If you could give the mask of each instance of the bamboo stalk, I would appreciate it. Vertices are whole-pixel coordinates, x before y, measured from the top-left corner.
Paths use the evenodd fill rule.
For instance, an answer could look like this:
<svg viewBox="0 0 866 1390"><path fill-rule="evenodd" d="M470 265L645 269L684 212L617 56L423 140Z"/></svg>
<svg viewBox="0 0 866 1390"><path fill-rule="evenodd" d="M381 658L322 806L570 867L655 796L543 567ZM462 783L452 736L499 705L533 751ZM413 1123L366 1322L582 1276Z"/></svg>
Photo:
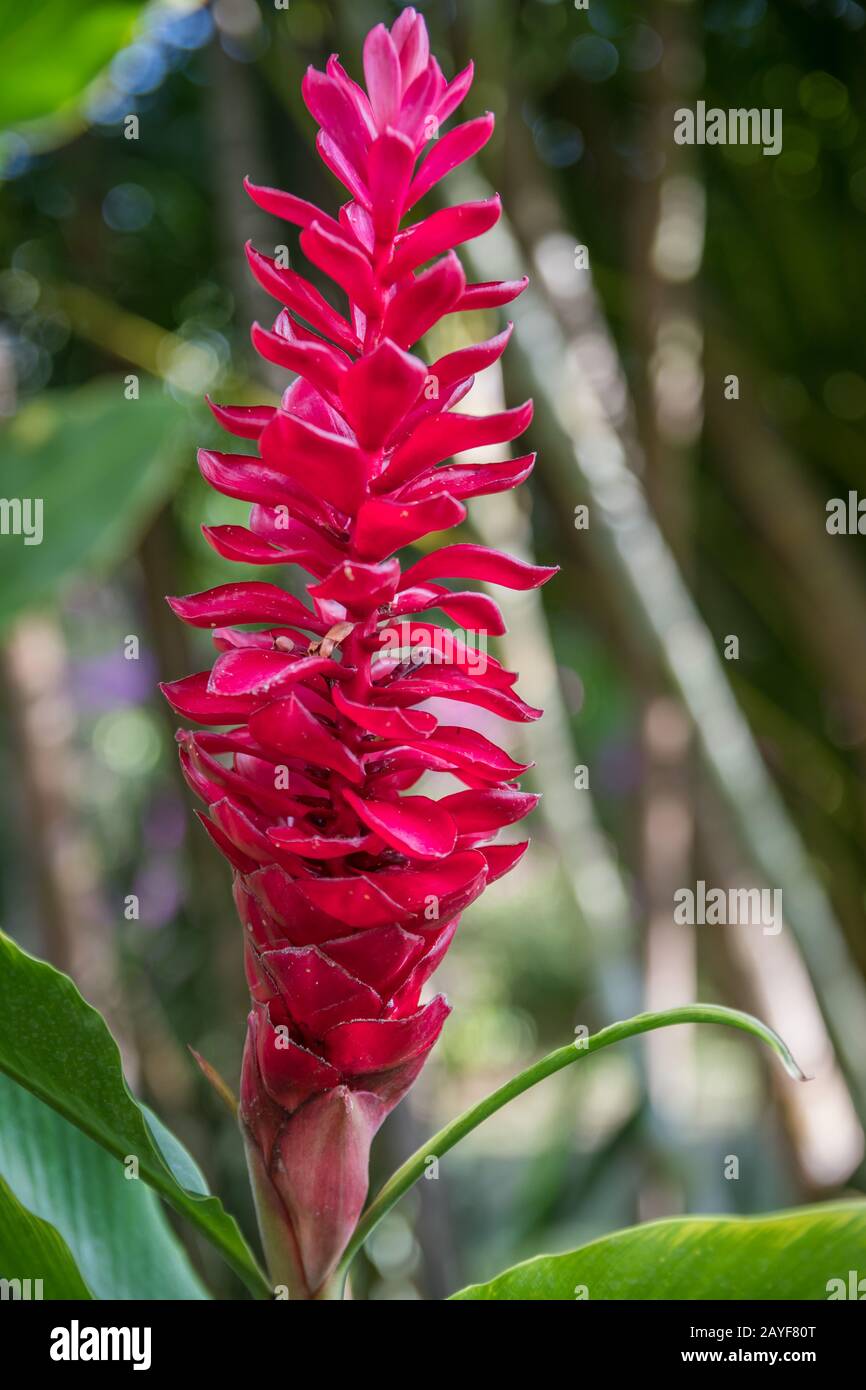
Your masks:
<svg viewBox="0 0 866 1390"><path fill-rule="evenodd" d="M495 589L508 631L500 641L507 666L520 672L522 698L545 711L543 719L521 731L527 755L535 762L533 781L543 795L538 810L577 908L590 933L592 948L590 966L597 979L600 1007L605 1018L639 1006L641 998L632 903L617 857L602 828L590 787L575 787L575 770L581 762L562 692L553 647L539 590L518 592ZM473 527L483 542L533 563L531 525L514 492L474 500L469 511ZM504 409L501 375L492 367L486 375L487 398L480 411ZM478 408L477 399L469 398L469 408Z"/></svg>

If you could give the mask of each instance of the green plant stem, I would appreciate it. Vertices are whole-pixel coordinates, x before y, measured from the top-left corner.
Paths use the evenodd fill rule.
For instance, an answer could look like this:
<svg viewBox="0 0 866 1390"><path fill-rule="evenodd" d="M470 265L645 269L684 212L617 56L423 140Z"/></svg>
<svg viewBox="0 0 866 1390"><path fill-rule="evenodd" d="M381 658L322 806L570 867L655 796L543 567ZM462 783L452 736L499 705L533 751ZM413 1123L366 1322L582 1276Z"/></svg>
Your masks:
<svg viewBox="0 0 866 1390"><path fill-rule="evenodd" d="M770 1046L793 1078L802 1081L808 1079L779 1035L751 1015L719 1005L695 1004L653 1013L645 1013L610 1025L597 1033L559 1048L523 1071L452 1121L412 1154L383 1186L362 1217L344 1254L335 1276L342 1284L353 1259L377 1225L396 1203L422 1177L430 1157L440 1158L491 1115L538 1083L583 1057L616 1042L664 1027L690 1023L714 1023L732 1027L751 1034Z"/></svg>

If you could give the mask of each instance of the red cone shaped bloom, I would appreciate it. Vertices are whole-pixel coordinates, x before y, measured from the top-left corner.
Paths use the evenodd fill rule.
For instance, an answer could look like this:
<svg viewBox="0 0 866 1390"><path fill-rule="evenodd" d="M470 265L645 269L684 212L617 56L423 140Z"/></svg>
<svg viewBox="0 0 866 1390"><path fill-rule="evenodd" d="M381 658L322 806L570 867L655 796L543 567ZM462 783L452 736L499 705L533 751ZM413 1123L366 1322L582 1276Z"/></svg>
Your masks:
<svg viewBox="0 0 866 1390"><path fill-rule="evenodd" d="M531 405L481 418L455 411L479 371L502 355L509 332L426 365L417 342L446 313L508 303L526 282L468 285L453 247L490 229L499 217L499 199L444 209L403 227L404 216L436 183L485 144L494 126L489 116L438 134L472 83L470 68L448 83L430 54L424 20L406 8L390 31L378 25L364 43L365 92L332 57L325 72L308 71L302 94L319 130L318 152L351 196L335 218L287 192L246 184L258 206L298 227L305 257L334 282L344 306L339 312L300 274L249 248L251 272L282 307L271 329L255 325L252 339L262 357L297 374L277 408L213 405L218 423L244 443L240 452L201 452L200 471L217 491L252 503L249 524L203 528L218 554L247 564L300 566L309 577L306 604L268 580L230 584L169 602L183 621L212 630L217 655L212 669L163 688L176 711L209 730L178 734L183 775L206 807L202 823L232 867L252 1001L243 1071L241 1112L269 1264L299 1298L321 1294L356 1224L366 1197L369 1147L376 1130L416 1077L450 1012L444 997L423 995L467 905L517 861L523 846L490 844L499 829L528 813L536 800L514 784L523 767L459 718L466 703L519 722L539 715L515 695L514 676L426 614L438 610L484 637L504 631L498 607L489 596L439 581L485 581L521 590L542 584L553 572L471 544L452 544L402 569L396 551L464 520L466 498L515 486L529 474L533 460L448 465L455 452L514 440L528 427ZM411 790L425 772L450 773L466 790L436 800ZM421 706L432 697L452 703L454 723L445 725Z"/></svg>

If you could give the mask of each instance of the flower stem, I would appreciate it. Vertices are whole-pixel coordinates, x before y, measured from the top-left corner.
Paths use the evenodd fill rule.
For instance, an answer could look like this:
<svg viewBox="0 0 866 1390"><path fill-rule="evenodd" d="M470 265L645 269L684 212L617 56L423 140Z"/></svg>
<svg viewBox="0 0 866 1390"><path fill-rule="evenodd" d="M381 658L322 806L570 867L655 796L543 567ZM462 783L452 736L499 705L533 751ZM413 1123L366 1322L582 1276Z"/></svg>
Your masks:
<svg viewBox="0 0 866 1390"><path fill-rule="evenodd" d="M339 1267L313 1296L314 1301L342 1301L345 1297L345 1273Z"/></svg>
<svg viewBox="0 0 866 1390"><path fill-rule="evenodd" d="M621 1040L664 1027L690 1023L714 1023L732 1027L751 1034L770 1046L793 1079L808 1080L779 1034L751 1015L720 1005L694 1004L652 1013L644 1013L627 1020L614 1023L596 1033L559 1048L520 1073L448 1124L411 1155L383 1186L362 1217L333 1277L342 1283L353 1259L377 1225L396 1203L423 1175L430 1157L440 1158L491 1115L544 1079L567 1067L580 1058Z"/></svg>

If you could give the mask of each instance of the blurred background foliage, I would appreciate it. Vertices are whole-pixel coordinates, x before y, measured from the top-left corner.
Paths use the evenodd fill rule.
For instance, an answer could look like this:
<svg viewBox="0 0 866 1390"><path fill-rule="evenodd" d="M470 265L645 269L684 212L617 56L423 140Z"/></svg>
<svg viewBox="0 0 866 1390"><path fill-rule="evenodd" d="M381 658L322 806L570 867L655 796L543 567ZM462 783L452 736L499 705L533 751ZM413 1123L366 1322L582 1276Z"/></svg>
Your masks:
<svg viewBox="0 0 866 1390"><path fill-rule="evenodd" d="M507 656L547 718L521 737L545 797L528 860L470 911L440 977L456 1009L412 1099L392 1115L377 1148L379 1178L430 1130L543 1050L626 1012L707 998L754 1009L781 1030L815 1080L794 1093L742 1039L683 1029L598 1058L521 1099L475 1134L377 1230L355 1279L358 1298L437 1297L541 1249L559 1250L630 1222L683 1211L757 1211L864 1188L863 1127L866 1122L866 568L859 536L828 536L824 507L860 485L866 400L862 305L866 299L866 10L853 0L590 0L429 0L422 8L446 74L477 60L466 116L494 109L497 133L470 178L501 190L509 223L473 250L475 279L494 278L501 260L532 268L533 290L514 307L519 330L502 378L476 385L478 407L535 392L540 463L526 495L476 504L466 531L563 566L556 584L510 603ZM190 1043L231 1080L237 1075L246 1003L225 865L197 829L176 769L172 719L154 687L208 663L205 636L180 629L162 599L238 577L206 547L197 528L244 510L207 489L194 467L194 445L217 441L202 399L273 399L286 381L251 357L247 325L274 312L246 276L241 243L294 236L245 202L242 175L291 189L334 210L342 194L312 155L313 126L299 99L303 70L336 50L357 74L361 34L400 10L391 0L219 0L213 5L122 0L1 0L0 404L3 498L44 498L43 544L1 535L2 724L1 923L26 946L70 971L119 1036L131 1082L185 1140L249 1231L252 1219L238 1136L185 1050ZM673 110L701 99L709 106L781 108L783 153L766 158L759 146L689 147L673 143ZM674 926L673 891L701 879L717 887L782 887L786 928ZM205 1267L215 1289L235 1294L227 1274ZM450 320L458 339L483 328Z"/></svg>

